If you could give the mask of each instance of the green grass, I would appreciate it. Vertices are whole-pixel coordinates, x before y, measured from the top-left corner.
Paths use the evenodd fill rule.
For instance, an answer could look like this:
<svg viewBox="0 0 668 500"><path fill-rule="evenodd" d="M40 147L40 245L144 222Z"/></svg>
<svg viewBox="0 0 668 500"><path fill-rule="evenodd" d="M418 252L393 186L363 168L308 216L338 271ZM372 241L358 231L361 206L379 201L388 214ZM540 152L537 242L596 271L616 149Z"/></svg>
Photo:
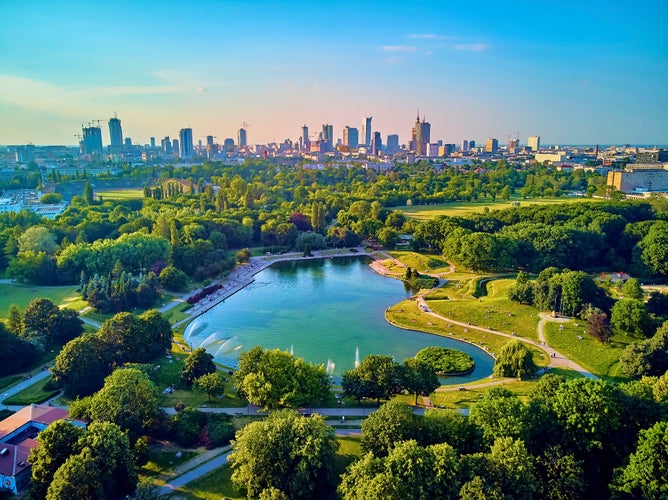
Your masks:
<svg viewBox="0 0 668 500"><path fill-rule="evenodd" d="M96 190L95 194L102 197L103 200L116 200L137 199L141 199L144 197L144 193L143 189L116 189L114 190L104 190L100 191Z"/></svg>
<svg viewBox="0 0 668 500"><path fill-rule="evenodd" d="M619 335L613 336L609 344L604 344L586 333L584 322L579 320L573 320L567 323L560 323L548 322L544 329L546 339L549 345L567 357L595 375L614 381L628 379L621 372L619 368L619 359L626 346L638 340L633 338ZM563 324L563 330L559 328Z"/></svg>
<svg viewBox="0 0 668 500"><path fill-rule="evenodd" d="M523 199L519 197L513 197L510 201L500 200L496 201L486 200L482 200L475 202L456 202L433 205L422 205L390 207L394 210L400 210L408 217L419 220L427 220L440 215L453 216L465 216L470 214L483 212L486 208L492 210L510 208L512 202L519 202L520 206L539 205L546 205L570 203L597 202L602 200L592 198L572 197L545 198L535 199Z"/></svg>
<svg viewBox="0 0 668 500"><path fill-rule="evenodd" d="M470 408L470 406L480 400L485 393L490 387L472 387L462 391L458 390L438 391L431 395L432 404L436 406L453 409L460 408ZM527 400L529 395L535 386L536 381L518 381L509 379L504 381L502 387L509 390L525 401Z"/></svg>
<svg viewBox="0 0 668 500"><path fill-rule="evenodd" d="M56 395L60 392L58 389L54 390L48 390L44 388L50 381L52 377L47 377L47 378L39 382L28 387L22 391L4 400L2 404L11 405L27 405L35 403L36 404L42 403Z"/></svg>
<svg viewBox="0 0 668 500"><path fill-rule="evenodd" d="M54 287L32 286L0 283L0 318L6 318L10 305L15 303L23 311L30 302L37 298L48 298L55 304L61 306L70 306L70 304L76 304L80 299L80 295L76 292L77 286L62 286Z"/></svg>
<svg viewBox="0 0 668 500"><path fill-rule="evenodd" d="M434 274L449 273L450 269L449 263L440 256L434 255L426 255L414 252L406 251L392 251L388 253L394 258L400 261L406 266L410 267L424 273Z"/></svg>
<svg viewBox="0 0 668 500"><path fill-rule="evenodd" d="M4 391L4 390L13 386L19 382L23 379L23 374L13 374L0 378L0 392Z"/></svg>
<svg viewBox="0 0 668 500"><path fill-rule="evenodd" d="M190 315L185 312L192 308L192 306L186 302L181 303L181 304L171 308L164 313L163 314L170 323L173 324L185 319Z"/></svg>
<svg viewBox="0 0 668 500"><path fill-rule="evenodd" d="M160 476L171 477L170 473L177 467L185 463L198 455L198 451L180 449L175 447L161 447L155 447L149 450L149 455L147 464L140 468L138 472L143 477L155 477ZM177 452L181 452L182 456L179 458L175 457Z"/></svg>
<svg viewBox="0 0 668 500"><path fill-rule="evenodd" d="M450 281L443 287L426 295L425 298L433 311L445 317L485 328L491 327L495 330L505 333L515 333L521 337L537 340L538 310L530 306L518 304L509 300L507 296L508 288L514 284L516 280L506 279L492 280L486 283L487 294L476 300L473 296L477 287L476 278L465 280Z"/></svg>

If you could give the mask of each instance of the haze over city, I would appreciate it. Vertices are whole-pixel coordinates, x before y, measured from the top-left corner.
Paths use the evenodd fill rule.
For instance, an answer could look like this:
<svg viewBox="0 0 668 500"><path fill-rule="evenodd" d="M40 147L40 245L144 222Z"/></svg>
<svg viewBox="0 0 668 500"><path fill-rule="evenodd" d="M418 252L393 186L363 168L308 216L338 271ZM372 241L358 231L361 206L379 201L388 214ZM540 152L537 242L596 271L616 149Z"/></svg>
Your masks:
<svg viewBox="0 0 668 500"><path fill-rule="evenodd" d="M454 144L468 137L480 141L493 136L504 142L508 134L539 135L550 144L666 144L664 116L668 106L668 35L662 25L668 9L665 2L573 1L463 2L306 2L302 1L232 2L132 2L124 0L113 3L27 1L6 3L2 8L3 28L0 32L0 144L76 144L81 125L94 120L106 121L116 113L123 121L124 134L140 144L191 127L195 141L213 134L220 143L247 123L249 144L297 139L304 123L316 131L323 123L332 124L337 139L346 125L362 128L364 117L373 116L374 130L399 135L401 144L408 141L417 110L431 123L431 136Z"/></svg>

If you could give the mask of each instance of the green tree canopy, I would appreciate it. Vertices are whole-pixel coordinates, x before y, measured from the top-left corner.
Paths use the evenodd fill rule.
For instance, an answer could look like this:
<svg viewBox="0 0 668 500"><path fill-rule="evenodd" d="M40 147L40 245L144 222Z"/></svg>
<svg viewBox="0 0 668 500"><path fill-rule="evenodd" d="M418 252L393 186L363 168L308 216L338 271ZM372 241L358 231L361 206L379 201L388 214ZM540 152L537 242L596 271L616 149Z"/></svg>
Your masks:
<svg viewBox="0 0 668 500"><path fill-rule="evenodd" d="M213 356L203 348L199 347L192 351L188 356L185 361L181 371L181 380L189 386L193 384L196 379L207 374L216 372L216 367L213 361Z"/></svg>
<svg viewBox="0 0 668 500"><path fill-rule="evenodd" d="M537 368L533 361L531 351L520 340L512 340L502 347L496 358L493 371L495 376L500 377L515 377L520 378L531 375L535 372Z"/></svg>

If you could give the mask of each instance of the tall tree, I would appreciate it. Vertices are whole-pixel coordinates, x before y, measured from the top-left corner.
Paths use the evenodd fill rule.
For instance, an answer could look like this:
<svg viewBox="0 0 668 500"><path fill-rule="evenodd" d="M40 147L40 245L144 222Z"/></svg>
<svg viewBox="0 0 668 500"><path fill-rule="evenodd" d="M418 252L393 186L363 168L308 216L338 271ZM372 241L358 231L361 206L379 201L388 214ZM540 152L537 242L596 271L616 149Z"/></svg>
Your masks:
<svg viewBox="0 0 668 500"><path fill-rule="evenodd" d="M418 396L428 396L441 385L440 384L436 372L432 365L425 361L415 358L408 358L404 360L401 371L401 386L410 393L415 395L415 399L414 404L417 405L418 401Z"/></svg>
<svg viewBox="0 0 668 500"><path fill-rule="evenodd" d="M181 380L190 387L196 379L207 374L216 372L216 367L213 361L213 356L207 352L204 348L200 347L192 351L185 360L184 365L181 371Z"/></svg>
<svg viewBox="0 0 668 500"><path fill-rule="evenodd" d="M92 186L90 182L91 181L86 181L83 192L83 198L84 202L88 205L92 205L94 202L94 195Z"/></svg>
<svg viewBox="0 0 668 500"><path fill-rule="evenodd" d="M497 356L494 367L494 375L498 377L515 377L520 378L531 375L536 371L536 367L533 361L531 352L520 340L512 340L504 345Z"/></svg>
<svg viewBox="0 0 668 500"><path fill-rule="evenodd" d="M420 417L416 415L411 408L402 403L394 401L389 401L372 413L362 424L361 448L365 453L372 452L376 457L386 456L391 448L398 442L413 439L419 439L422 434L422 423Z"/></svg>

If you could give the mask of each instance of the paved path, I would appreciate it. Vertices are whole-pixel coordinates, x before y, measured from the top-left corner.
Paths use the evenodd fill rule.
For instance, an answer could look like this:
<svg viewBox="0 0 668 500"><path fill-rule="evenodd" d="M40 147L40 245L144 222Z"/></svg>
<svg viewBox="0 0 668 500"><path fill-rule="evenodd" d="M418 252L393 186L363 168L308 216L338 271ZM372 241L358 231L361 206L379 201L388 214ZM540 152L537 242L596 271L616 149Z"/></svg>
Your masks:
<svg viewBox="0 0 668 500"><path fill-rule="evenodd" d="M0 396L3 402L7 398L16 394L38 382L45 379L50 375L50 371L47 369L43 369L38 372L13 386L9 388L4 390ZM24 406L18 406L19 409Z"/></svg>
<svg viewBox="0 0 668 500"><path fill-rule="evenodd" d="M549 355L551 360L550 367L561 367L570 369L578 372L585 377L594 379L598 379L598 377L589 372L581 366L566 357L554 349L547 345L543 332L543 327L546 321L550 320L559 321L569 321L565 318L551 318L547 313L540 313L541 318L538 324L538 333L539 341L521 338L522 341L533 345L544 351ZM446 317L432 311L422 295L418 295L418 308L423 312L437 318L452 324L456 324L463 327L480 331L487 333L509 338L520 338L514 335L487 328L472 325ZM456 340L463 340L454 338Z"/></svg>
<svg viewBox="0 0 668 500"><path fill-rule="evenodd" d="M194 480L211 472L227 463L227 459L231 451L227 451L205 462L178 476L159 488L158 493L160 496L169 494L180 487Z"/></svg>

